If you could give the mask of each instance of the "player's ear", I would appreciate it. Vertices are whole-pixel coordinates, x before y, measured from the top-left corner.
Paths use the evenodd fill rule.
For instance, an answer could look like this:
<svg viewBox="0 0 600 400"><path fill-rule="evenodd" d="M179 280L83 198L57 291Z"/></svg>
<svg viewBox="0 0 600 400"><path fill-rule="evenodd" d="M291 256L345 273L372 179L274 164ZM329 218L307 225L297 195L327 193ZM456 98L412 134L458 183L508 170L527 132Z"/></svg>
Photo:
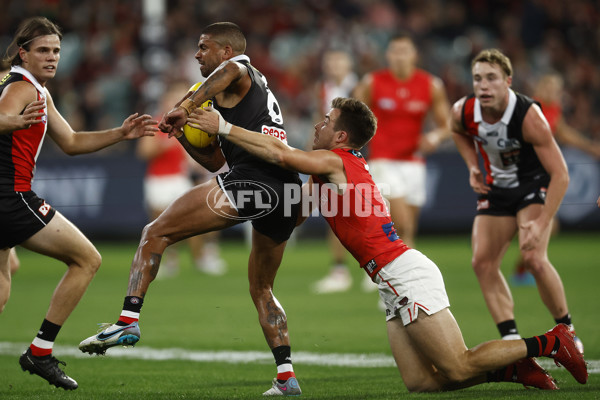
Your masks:
<svg viewBox="0 0 600 400"><path fill-rule="evenodd" d="M224 47L223 45L224 57L225 59L229 59L233 57L235 55L231 46L229 45L225 45Z"/></svg>
<svg viewBox="0 0 600 400"><path fill-rule="evenodd" d="M337 137L336 142L339 143L345 143L349 142L349 136L347 132L343 130L341 130L336 132Z"/></svg>
<svg viewBox="0 0 600 400"><path fill-rule="evenodd" d="M22 47L20 47L18 51L19 51L19 55L22 61L22 62L26 62L27 60L26 61L27 50L26 50Z"/></svg>

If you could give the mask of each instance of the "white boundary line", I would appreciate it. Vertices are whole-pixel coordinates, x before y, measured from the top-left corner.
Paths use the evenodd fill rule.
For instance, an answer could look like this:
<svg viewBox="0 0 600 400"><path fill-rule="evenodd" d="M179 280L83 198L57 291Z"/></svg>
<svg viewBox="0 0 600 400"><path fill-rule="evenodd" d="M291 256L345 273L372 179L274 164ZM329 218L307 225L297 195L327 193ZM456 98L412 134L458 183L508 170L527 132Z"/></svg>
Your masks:
<svg viewBox="0 0 600 400"><path fill-rule="evenodd" d="M253 363L273 363L273 357L271 353L262 351L202 351L177 348L158 349L140 346L133 348L125 348L117 347L109 349L107 357L146 360L180 360L200 362ZM395 363L392 357L384 354L318 353L304 352L293 352L293 361L297 364L364 368L395 367ZM0 355L10 355L19 356L30 344L28 343L0 342ZM89 355L72 346L54 346L54 353L58 356L69 356L79 358L87 358ZM600 360L586 360L588 364L588 374L600 374ZM538 358L539 365L548 370L557 370L558 368L551 359L544 358Z"/></svg>

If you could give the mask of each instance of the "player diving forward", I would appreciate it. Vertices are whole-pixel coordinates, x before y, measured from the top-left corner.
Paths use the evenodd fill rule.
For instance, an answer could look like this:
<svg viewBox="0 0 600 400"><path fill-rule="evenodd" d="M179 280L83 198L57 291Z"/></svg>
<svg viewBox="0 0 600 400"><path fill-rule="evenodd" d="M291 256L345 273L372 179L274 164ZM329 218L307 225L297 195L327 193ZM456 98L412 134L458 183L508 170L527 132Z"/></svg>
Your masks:
<svg viewBox="0 0 600 400"><path fill-rule="evenodd" d="M355 99L337 98L332 101L332 108L323 121L315 125L313 151L307 152L292 148L274 138L238 127L226 122L220 114L199 109L190 115L188 123L207 132L219 135L256 156L284 168L311 175L311 179L303 187L305 198L320 199L319 207L335 234L378 286L381 298L385 303L388 335L391 349L403 380L410 392L453 390L488 382L516 382L542 389L557 389L555 380L534 361L533 357L550 357L567 369L579 383L586 383L588 374L583 356L576 350L572 334L566 325L559 324L545 334L520 340L493 340L468 349L465 344L459 327L449 309L449 303L440 271L434 263L418 251L408 247L397 237L388 211L368 171L368 167L359 151L374 135L376 128L376 118L365 104ZM304 210L299 220L310 214Z"/></svg>

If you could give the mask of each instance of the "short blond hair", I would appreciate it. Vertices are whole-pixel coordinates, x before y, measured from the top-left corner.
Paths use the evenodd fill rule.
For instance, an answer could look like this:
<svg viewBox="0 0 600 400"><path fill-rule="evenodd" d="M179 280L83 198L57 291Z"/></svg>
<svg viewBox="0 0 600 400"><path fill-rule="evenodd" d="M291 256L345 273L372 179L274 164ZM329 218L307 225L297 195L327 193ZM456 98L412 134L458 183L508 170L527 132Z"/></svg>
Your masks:
<svg viewBox="0 0 600 400"><path fill-rule="evenodd" d="M480 52L472 61L471 66L472 67L479 62L483 62L499 66L504 73L508 77L512 77L513 71L512 65L510 59L504 54L499 50L494 48L492 49L485 49Z"/></svg>

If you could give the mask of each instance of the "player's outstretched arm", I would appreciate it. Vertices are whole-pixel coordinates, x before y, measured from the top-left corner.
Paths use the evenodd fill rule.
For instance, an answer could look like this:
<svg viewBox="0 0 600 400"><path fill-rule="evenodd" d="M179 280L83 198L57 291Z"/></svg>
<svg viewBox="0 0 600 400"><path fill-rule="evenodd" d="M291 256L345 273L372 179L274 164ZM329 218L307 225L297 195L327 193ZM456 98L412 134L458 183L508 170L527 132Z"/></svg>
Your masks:
<svg viewBox="0 0 600 400"><path fill-rule="evenodd" d="M219 134L231 142L243 148L251 154L266 161L284 168L310 175L318 175L328 177L333 177L344 171L344 166L341 158L336 154L328 150L304 151L289 146L275 137L252 131L230 124L215 110L206 111L198 108L188 119L188 124L211 134ZM337 179L328 179L331 183L336 183Z"/></svg>
<svg viewBox="0 0 600 400"><path fill-rule="evenodd" d="M188 124L211 134L218 134L252 154L266 161L280 166L284 168L311 175L331 176L343 170L343 163L340 157L331 151L321 150L307 152L291 147L272 136L250 131L240 127L232 125L225 121L219 113L213 110L209 111L198 109L188 119Z"/></svg>
<svg viewBox="0 0 600 400"><path fill-rule="evenodd" d="M600 159L600 143L595 142L566 123L561 115L556 126L556 132L555 132L557 141L562 145L574 147L596 158Z"/></svg>
<svg viewBox="0 0 600 400"><path fill-rule="evenodd" d="M101 131L81 132L75 132L68 123L57 110L49 93L47 91L48 127L48 133L57 144L66 154L73 155L89 153L96 151L121 141L135 139L144 136L153 136L159 129L155 126L159 123L152 119L150 115L145 114L143 115L133 114L126 118L121 126L116 128Z"/></svg>

